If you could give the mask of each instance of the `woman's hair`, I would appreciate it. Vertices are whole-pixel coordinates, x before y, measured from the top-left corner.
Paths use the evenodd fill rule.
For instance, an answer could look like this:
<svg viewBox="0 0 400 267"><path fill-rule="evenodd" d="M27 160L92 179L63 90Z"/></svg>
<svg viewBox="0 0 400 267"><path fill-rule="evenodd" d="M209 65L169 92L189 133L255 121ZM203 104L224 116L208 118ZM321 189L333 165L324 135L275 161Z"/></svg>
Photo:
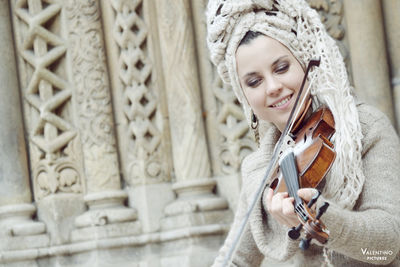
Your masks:
<svg viewBox="0 0 400 267"><path fill-rule="evenodd" d="M248 44L249 42L253 40L257 37L261 35L263 35L263 34L259 32L249 31L245 34L245 35L240 42L238 46L240 46L244 44Z"/></svg>

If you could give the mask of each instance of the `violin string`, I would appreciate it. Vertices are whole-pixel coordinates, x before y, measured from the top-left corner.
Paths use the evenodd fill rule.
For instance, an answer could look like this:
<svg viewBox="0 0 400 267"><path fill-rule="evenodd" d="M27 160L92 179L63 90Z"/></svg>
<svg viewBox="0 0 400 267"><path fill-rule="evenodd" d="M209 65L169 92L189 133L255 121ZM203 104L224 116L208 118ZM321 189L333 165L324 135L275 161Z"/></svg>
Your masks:
<svg viewBox="0 0 400 267"><path fill-rule="evenodd" d="M295 211L299 211L297 212L302 214L300 215L306 216L304 211L304 207L302 202L297 196L297 191L299 188L298 182L289 179L286 182L288 186L288 192L290 196L294 197L295 201L295 206L300 208L295 209ZM302 97L302 98L299 105L297 105L297 107L295 111L295 116L294 114L293 118L297 118L301 109L301 108L304 104L306 99L306 97ZM315 81L314 77L313 77L307 87L304 93L304 96L308 95L314 81ZM292 129L295 122L295 119L293 119L290 124L289 129L289 133ZM301 209L301 210L298 209L302 208Z"/></svg>
<svg viewBox="0 0 400 267"><path fill-rule="evenodd" d="M306 98L305 96L308 94L314 81L315 81L314 76L310 81L310 82L304 93L304 98L303 96L299 104L300 105L297 105L293 118L294 118L291 122L289 127L289 131L290 133L292 129L294 124L295 124L296 119L298 116L300 112L302 106L304 105Z"/></svg>
<svg viewBox="0 0 400 267"><path fill-rule="evenodd" d="M292 152L292 156L288 157L288 156L283 159L282 162L282 166L281 166L287 173L288 178L284 176L288 191L290 197L294 197L295 201L295 205L297 203L301 203L300 199L297 194L297 190L299 189L298 179L298 175L294 155Z"/></svg>
<svg viewBox="0 0 400 267"><path fill-rule="evenodd" d="M298 208L296 208L297 213L301 216L306 217L306 212Z"/></svg>

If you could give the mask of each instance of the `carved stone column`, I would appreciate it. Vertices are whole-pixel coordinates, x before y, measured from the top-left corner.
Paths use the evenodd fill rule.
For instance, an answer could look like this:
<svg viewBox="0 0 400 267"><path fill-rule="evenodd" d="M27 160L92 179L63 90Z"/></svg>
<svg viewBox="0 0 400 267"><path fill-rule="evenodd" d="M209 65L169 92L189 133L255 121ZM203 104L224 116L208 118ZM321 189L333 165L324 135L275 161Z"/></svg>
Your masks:
<svg viewBox="0 0 400 267"><path fill-rule="evenodd" d="M388 49L389 62L390 62L391 83L393 92L393 101L395 112L395 116L397 124L397 129L400 133L400 18L399 14L400 10L400 1L396 0L386 0L382 2L384 14L385 25Z"/></svg>
<svg viewBox="0 0 400 267"><path fill-rule="evenodd" d="M45 233L46 229L44 222L33 221L32 217L36 215L36 208L32 203L32 197L30 189L26 150L20 102L19 97L19 87L17 77L17 70L15 58L10 15L8 1L3 1L0 13L0 62L4 62L0 68L0 123L1 127L0 136L0 240L0 250L8 250L39 247L48 245L49 239Z"/></svg>
<svg viewBox="0 0 400 267"><path fill-rule="evenodd" d="M347 26L354 82L357 94L360 98L377 107L384 112L394 122L392 99L387 58L381 5L381 1L371 0L356 1L348 0L344 0L345 11L345 15Z"/></svg>
<svg viewBox="0 0 400 267"><path fill-rule="evenodd" d="M226 220L224 213L219 211L227 209L227 203L225 199L218 197L213 193L216 183L215 179L210 178L211 174L210 163L205 135L201 104L200 87L196 56L193 25L191 19L190 1L186 0L176 1L157 1L157 13L159 29L160 43L166 88L172 144L173 160L176 181L173 185L173 189L177 195L177 199L165 208L165 212L167 216L163 223L163 229L168 229L200 224L206 224L214 222L221 222ZM214 217L203 215L214 212Z"/></svg>
<svg viewBox="0 0 400 267"><path fill-rule="evenodd" d="M241 185L240 166L244 157L256 149L257 146L254 139L254 134L250 131L242 109L236 98L231 87L223 83L217 72L216 68L211 63L206 40L207 33L206 24L205 10L208 0L191 1L196 45L198 55L199 71L203 105L205 110L204 114L210 153L210 160L212 165L213 175L218 184L217 189L217 193L227 199L232 210L235 210Z"/></svg>
<svg viewBox="0 0 400 267"><path fill-rule="evenodd" d="M75 241L85 239L138 233L139 227L135 222L137 215L135 210L124 206L124 202L127 198L127 193L121 189L121 185L112 114L110 88L107 71L104 44L100 14L100 8L97 0L69 0L63 2L66 18L66 24L68 31L69 50L70 54L69 58L75 91L72 97L76 106L77 126L79 130L83 153L84 166L86 177L86 193L84 200L90 209L75 220L76 227L84 229L74 231L71 238ZM116 223L119 223L118 227L112 226Z"/></svg>
<svg viewBox="0 0 400 267"><path fill-rule="evenodd" d="M21 93L23 99L26 135L29 142L29 156L34 197L38 207L37 217L45 222L53 244L65 243L69 241L69 234L73 227L73 218L83 210L83 205L80 193L82 192L82 179L81 162L79 150L79 141L76 137L77 133L73 126L72 109L70 100L72 91L69 83L65 66L66 48L61 25L61 6L55 2L50 3L40 0L20 0L11 2L14 25L14 37L17 49L17 55Z"/></svg>
<svg viewBox="0 0 400 267"><path fill-rule="evenodd" d="M108 61L113 91L113 105L115 113L119 150L124 180L127 184L127 191L129 195L129 204L137 209L144 232L152 232L159 231L165 205L175 199L170 184L172 164L166 100L164 94L164 87L161 64L155 64L158 41L157 26L154 7L150 1L114 0L106 0L101 2L107 48Z"/></svg>

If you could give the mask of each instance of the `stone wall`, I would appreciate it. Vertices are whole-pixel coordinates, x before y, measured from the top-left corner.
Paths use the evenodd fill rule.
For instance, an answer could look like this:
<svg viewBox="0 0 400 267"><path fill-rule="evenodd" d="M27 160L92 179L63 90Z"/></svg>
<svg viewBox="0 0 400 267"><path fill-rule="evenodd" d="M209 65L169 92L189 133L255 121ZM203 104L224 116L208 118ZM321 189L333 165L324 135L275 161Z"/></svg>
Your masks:
<svg viewBox="0 0 400 267"><path fill-rule="evenodd" d="M240 188L240 164L243 158L255 148L254 137L230 88L223 84L209 60L205 39L206 32L204 10L208 0L0 0L0 58L3 63L0 69L0 185L0 266L210 266L232 222ZM310 4L318 10L330 34L337 40L347 64L351 79L359 96L384 111L396 126L400 126L400 17L400 0L374 1L339 0L309 0Z"/></svg>

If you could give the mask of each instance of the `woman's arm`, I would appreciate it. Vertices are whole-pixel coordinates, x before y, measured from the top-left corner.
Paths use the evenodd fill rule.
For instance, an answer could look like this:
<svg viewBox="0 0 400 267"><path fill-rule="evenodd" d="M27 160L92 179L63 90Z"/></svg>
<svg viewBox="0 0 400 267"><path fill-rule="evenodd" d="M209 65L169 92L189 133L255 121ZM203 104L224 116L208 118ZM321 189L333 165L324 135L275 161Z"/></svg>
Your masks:
<svg viewBox="0 0 400 267"><path fill-rule="evenodd" d="M362 125L369 130L364 134L363 165L363 172L365 176L365 181L362 192L353 211L345 210L331 202L322 219L330 231L330 239L327 244L328 248L346 256L365 262L376 264L387 264L393 261L399 252L400 248L400 201L399 197L400 189L400 148L399 139L386 116L380 115L371 122L370 118L370 126ZM317 203L317 209L326 200L321 196ZM382 258L374 260L373 256Z"/></svg>
<svg viewBox="0 0 400 267"><path fill-rule="evenodd" d="M237 266L241 267L254 266L259 266L263 259L263 255L259 251L256 245L250 230L250 225L248 224L244 231L242 238L232 258L232 263L228 266ZM231 247L232 246L242 219L246 213L247 209L246 199L244 191L245 190L241 190L240 196L237 209L232 226L222 247L219 251L219 253L212 266L217 267L223 266L224 261L226 256L229 252Z"/></svg>

